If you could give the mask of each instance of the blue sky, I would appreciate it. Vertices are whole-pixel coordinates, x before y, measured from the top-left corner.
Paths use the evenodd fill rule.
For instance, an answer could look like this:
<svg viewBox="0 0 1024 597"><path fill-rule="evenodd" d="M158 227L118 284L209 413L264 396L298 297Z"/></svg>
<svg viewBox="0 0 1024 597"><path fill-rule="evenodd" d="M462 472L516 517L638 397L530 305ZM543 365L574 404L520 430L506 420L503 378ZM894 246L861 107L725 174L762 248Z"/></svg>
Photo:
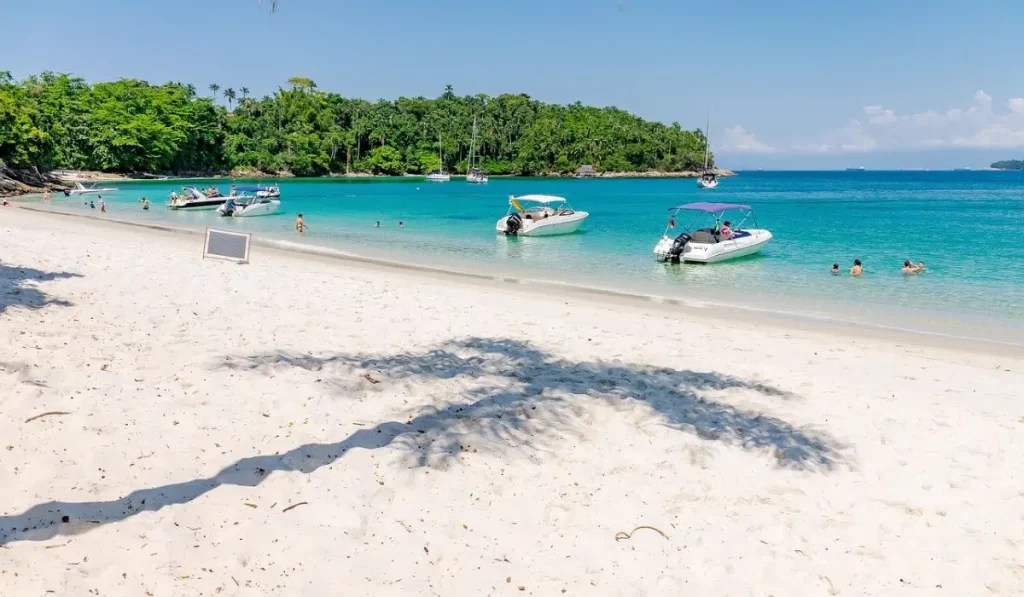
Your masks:
<svg viewBox="0 0 1024 597"><path fill-rule="evenodd" d="M70 72L92 81L131 77L157 82L175 80L269 93L293 76L309 76L323 89L371 99L418 95L437 96L448 83L460 94L524 92L544 101L615 105L651 119L702 127L709 107L712 111L712 142L723 165L741 168L910 167L980 167L999 157L1024 157L1024 3L1007 1L889 0L830 2L803 0L725 0L715 3L660 0L479 0L413 1L283 0L276 14L257 8L255 0L48 0L2 0L0 67L20 77L46 70ZM46 15L46 26L31 27Z"/></svg>

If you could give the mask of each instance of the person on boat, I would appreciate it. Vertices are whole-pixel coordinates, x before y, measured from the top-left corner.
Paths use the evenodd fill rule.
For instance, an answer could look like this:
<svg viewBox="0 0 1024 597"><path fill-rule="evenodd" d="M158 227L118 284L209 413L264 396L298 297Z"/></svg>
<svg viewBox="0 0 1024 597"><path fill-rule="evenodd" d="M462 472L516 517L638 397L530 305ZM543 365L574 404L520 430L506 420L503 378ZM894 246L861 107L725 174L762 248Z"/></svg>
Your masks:
<svg viewBox="0 0 1024 597"><path fill-rule="evenodd" d="M734 234L731 228L731 221L725 221L722 226L719 233L723 239L731 239L734 235Z"/></svg>
<svg viewBox="0 0 1024 597"><path fill-rule="evenodd" d="M230 197L235 197L237 193L236 189L234 185L232 185L230 191Z"/></svg>
<svg viewBox="0 0 1024 597"><path fill-rule="evenodd" d="M863 274L863 267L861 261L858 259L854 259L854 265L851 267L850 272L851 276L858 277Z"/></svg>
<svg viewBox="0 0 1024 597"><path fill-rule="evenodd" d="M834 275L838 275L840 273L840 269L838 263L834 263L831 269L831 273Z"/></svg>
<svg viewBox="0 0 1024 597"><path fill-rule="evenodd" d="M304 233L306 231L307 227L304 221L303 215L300 212L297 216L295 225L296 231L300 233Z"/></svg>

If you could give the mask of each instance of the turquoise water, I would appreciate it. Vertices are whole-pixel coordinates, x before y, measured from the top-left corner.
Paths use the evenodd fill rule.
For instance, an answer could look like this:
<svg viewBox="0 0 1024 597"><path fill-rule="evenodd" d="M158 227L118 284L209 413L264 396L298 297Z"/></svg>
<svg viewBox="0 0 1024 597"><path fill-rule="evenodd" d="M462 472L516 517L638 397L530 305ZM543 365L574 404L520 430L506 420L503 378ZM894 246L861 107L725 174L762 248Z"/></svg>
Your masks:
<svg viewBox="0 0 1024 597"><path fill-rule="evenodd" d="M251 219L218 218L213 212L172 212L161 207L171 189L180 188L182 182L160 181L117 184L121 192L106 196L111 216L197 227L213 226L251 231L261 236L335 247L404 261L476 269L612 288L849 320L980 335L1024 336L1024 173L1002 172L748 172L724 180L716 190L699 190L690 179L592 180L548 179L492 179L488 185L468 185L461 179L437 185L418 180L281 180L283 214ZM664 229L669 206L700 200L753 204L759 225L772 231L775 238L759 256L715 265L667 265L655 263L651 251ZM574 208L591 212L582 232L565 237L509 238L495 234L494 223L506 212L508 194L551 193L567 197ZM904 259L926 261L928 273L906 277L899 272ZM865 263L865 277L853 280L845 272L856 257ZM295 214L302 212L311 231L301 237L294 232ZM136 200L145 194L154 200L153 210L142 212ZM86 209L80 199L61 198L54 203ZM833 261L839 263L845 273L837 277L827 273ZM217 184L225 192L230 183L208 180L197 185Z"/></svg>

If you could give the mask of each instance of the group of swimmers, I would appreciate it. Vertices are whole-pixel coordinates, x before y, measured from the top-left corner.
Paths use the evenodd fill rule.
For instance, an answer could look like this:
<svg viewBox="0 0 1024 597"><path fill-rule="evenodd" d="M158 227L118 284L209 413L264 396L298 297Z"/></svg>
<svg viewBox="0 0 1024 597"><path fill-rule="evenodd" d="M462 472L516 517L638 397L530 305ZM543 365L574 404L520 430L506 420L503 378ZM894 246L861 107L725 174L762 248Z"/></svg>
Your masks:
<svg viewBox="0 0 1024 597"><path fill-rule="evenodd" d="M919 261L915 264L909 260L905 260L901 272L904 274L915 274L927 271L923 261ZM864 274L864 269L861 260L855 258L853 265L850 269L849 274L855 277L859 277ZM834 275L840 275L840 268L838 263L834 263L830 271Z"/></svg>
<svg viewBox="0 0 1024 597"><path fill-rule="evenodd" d="M303 214L299 213L297 216L295 224L295 228L298 233L303 233L310 229L306 223L305 223ZM398 228L404 228L404 221L398 221ZM379 220L375 222L375 228L381 228L381 223Z"/></svg>

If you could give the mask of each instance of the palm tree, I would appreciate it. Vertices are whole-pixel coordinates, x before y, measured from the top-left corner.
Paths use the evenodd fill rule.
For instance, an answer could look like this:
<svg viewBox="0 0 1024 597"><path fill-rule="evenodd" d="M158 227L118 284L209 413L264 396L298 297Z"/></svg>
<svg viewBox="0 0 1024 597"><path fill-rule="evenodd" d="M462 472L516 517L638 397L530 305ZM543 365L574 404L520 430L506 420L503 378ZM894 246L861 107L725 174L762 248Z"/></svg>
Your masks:
<svg viewBox="0 0 1024 597"><path fill-rule="evenodd" d="M248 88L243 86L240 91L241 91L243 99L247 99L250 91Z"/></svg>
<svg viewBox="0 0 1024 597"><path fill-rule="evenodd" d="M229 111L231 110L234 102L237 97L235 90L232 88L227 88L224 93L224 95L229 104Z"/></svg>
<svg viewBox="0 0 1024 597"><path fill-rule="evenodd" d="M195 86L195 85L190 83L185 87L188 93L192 98L196 95L197 90Z"/></svg>
<svg viewBox="0 0 1024 597"><path fill-rule="evenodd" d="M452 99L454 96L453 86L451 85L446 85L445 88L444 92L442 97L446 99Z"/></svg>
<svg viewBox="0 0 1024 597"><path fill-rule="evenodd" d="M213 83L209 85L209 90L212 92L214 101L216 101L218 91L220 90L220 86L215 83Z"/></svg>

